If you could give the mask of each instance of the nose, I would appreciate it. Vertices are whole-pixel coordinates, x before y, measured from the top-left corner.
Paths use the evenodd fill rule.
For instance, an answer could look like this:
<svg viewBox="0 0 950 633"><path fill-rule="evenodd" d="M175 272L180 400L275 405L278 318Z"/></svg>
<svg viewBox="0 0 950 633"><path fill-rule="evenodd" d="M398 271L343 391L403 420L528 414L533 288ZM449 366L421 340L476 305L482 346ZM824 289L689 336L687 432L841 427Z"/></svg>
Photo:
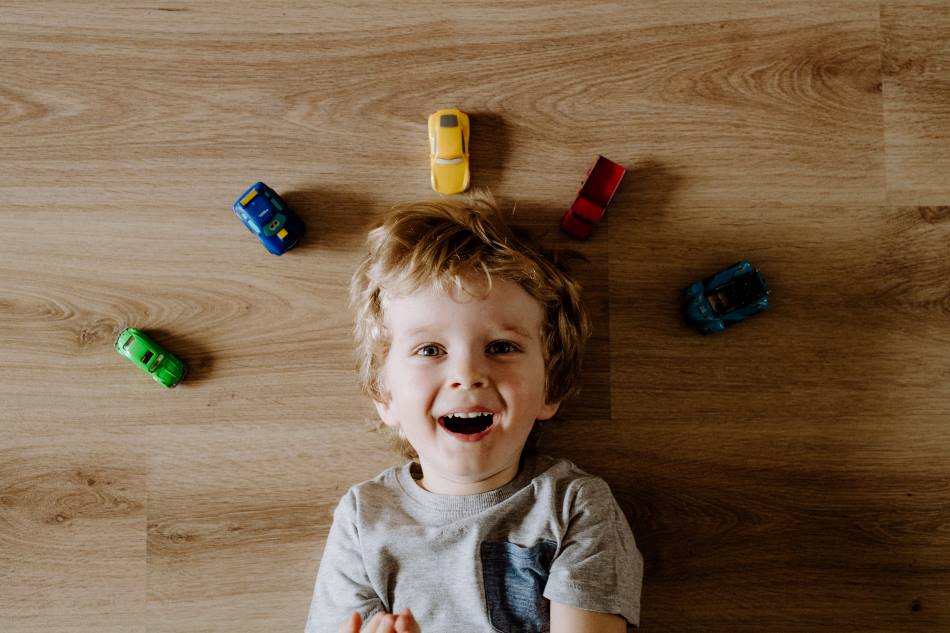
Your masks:
<svg viewBox="0 0 950 633"><path fill-rule="evenodd" d="M487 381L487 377L484 365L474 354L464 354L460 355L456 355L455 362L453 362L450 369L449 380L450 385L453 389L470 390L484 387Z"/></svg>

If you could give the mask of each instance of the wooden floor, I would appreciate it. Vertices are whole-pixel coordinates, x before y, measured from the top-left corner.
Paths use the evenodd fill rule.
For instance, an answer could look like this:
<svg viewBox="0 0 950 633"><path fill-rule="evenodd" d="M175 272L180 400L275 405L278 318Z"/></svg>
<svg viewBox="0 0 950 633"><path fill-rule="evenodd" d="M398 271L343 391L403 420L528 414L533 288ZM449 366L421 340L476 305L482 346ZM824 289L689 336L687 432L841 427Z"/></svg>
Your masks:
<svg viewBox="0 0 950 633"><path fill-rule="evenodd" d="M950 631L950 46L949 2L696 2L406 3L260 3L144 3L0 2L0 217L5 235L0 248L0 629L3 633L260 632L302 630L333 507L347 487L401 461L369 427L371 408L355 388L345 291L368 225L396 202L429 198L426 115L442 106L459 106L472 115L473 183L488 188L557 244L573 244L555 229L593 159L601 153L630 169L604 224L579 249L592 260L580 268L598 324L582 395L548 431L543 448L607 479L631 522L646 560L643 631L856 632ZM703 338L679 321L679 289L744 257L759 267L772 289L772 309L721 335ZM230 203L256 179L272 185L303 215L310 235L296 251L271 257L231 214ZM190 363L192 374L177 390L165 390L115 354L112 339L127 325L147 330Z"/></svg>

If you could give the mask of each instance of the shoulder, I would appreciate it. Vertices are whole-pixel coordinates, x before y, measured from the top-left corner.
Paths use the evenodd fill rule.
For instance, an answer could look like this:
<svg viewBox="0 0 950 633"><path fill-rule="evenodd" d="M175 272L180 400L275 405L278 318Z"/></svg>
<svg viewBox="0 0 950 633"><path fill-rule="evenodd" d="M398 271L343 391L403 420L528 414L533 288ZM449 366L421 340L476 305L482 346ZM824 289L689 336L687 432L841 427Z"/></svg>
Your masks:
<svg viewBox="0 0 950 633"><path fill-rule="evenodd" d="M336 511L338 513L342 512L352 516L359 514L363 508L371 508L382 500L391 500L399 487L397 479L399 471L403 466L392 466L382 471L374 477L352 485L348 489L340 499Z"/></svg>
<svg viewBox="0 0 950 633"><path fill-rule="evenodd" d="M564 458L557 458L545 455L538 455L535 464L535 475L532 483L540 496L552 497L568 511L580 505L599 504L610 505L615 501L610 488L604 479L586 472L571 461Z"/></svg>

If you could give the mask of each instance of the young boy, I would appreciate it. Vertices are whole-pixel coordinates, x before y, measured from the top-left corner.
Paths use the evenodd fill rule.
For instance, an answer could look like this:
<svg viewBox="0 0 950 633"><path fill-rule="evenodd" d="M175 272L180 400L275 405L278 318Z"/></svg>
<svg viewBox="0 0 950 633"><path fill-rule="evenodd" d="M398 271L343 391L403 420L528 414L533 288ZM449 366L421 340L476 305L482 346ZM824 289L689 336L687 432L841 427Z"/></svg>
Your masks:
<svg viewBox="0 0 950 633"><path fill-rule="evenodd" d="M643 561L630 528L607 484L566 461L535 453L538 422L551 418L576 388L582 353L591 328L578 287L555 256L536 245L527 233L509 226L487 193L469 198L400 205L368 236L368 252L351 280L361 386L374 401L382 424L392 430L409 463L387 469L373 479L351 487L337 506L316 580L306 633L358 633L363 622L370 633L421 631L425 633L622 632L638 624Z"/></svg>

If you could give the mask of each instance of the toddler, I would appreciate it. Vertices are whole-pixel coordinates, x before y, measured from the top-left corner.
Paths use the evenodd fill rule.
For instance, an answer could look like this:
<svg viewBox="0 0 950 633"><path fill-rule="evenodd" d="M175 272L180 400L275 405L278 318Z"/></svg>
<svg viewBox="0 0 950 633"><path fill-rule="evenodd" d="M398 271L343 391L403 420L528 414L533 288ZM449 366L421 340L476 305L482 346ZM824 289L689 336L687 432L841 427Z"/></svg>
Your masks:
<svg viewBox="0 0 950 633"><path fill-rule="evenodd" d="M306 633L348 633L389 631L435 633L622 632L638 624L643 561L630 528L607 484L566 460L537 454L538 424L554 416L562 402L576 391L582 353L591 328L578 286L555 255L538 246L527 232L508 225L489 194L477 193L465 200L450 199L399 205L367 237L368 250L351 281L360 382L408 463L387 469L374 478L351 487L337 505L317 576Z"/></svg>

